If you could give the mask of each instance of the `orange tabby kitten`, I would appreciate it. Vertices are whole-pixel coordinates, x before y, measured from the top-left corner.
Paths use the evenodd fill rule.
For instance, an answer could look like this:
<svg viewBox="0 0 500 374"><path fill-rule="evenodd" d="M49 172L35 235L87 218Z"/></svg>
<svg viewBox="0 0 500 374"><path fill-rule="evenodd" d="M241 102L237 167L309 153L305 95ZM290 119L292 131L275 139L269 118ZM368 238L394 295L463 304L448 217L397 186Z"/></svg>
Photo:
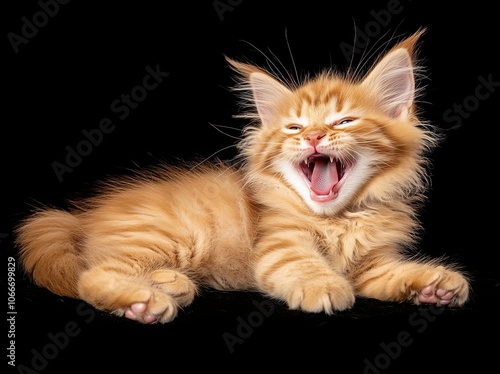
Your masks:
<svg viewBox="0 0 500 374"><path fill-rule="evenodd" d="M407 256L405 250L414 244L419 226L415 213L426 189L425 154L437 141L435 134L420 123L415 110L416 86L415 46L420 36L420 31L396 45L360 80L326 72L300 84L286 84L259 67L228 60L241 77L243 97L256 110L246 116L256 120L245 131L240 147L243 166L239 168L217 164L186 170L163 167L133 178L112 180L94 197L75 203L72 212L54 209L41 209L25 220L16 230L22 264L35 282L57 294L82 299L97 308L144 323L172 321L182 307L192 302L200 286L208 286L221 290L257 290L287 303L290 308L329 314L352 307L357 295L376 299L461 306L468 298L469 287L466 277L449 264Z"/></svg>

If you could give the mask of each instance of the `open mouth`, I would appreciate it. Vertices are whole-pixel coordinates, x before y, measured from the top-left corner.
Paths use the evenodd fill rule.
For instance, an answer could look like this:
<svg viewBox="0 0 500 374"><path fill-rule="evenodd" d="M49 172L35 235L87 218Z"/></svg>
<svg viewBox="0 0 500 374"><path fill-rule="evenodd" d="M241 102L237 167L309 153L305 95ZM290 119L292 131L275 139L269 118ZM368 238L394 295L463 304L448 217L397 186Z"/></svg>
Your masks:
<svg viewBox="0 0 500 374"><path fill-rule="evenodd" d="M299 166L299 171L309 187L311 199L318 202L325 202L333 200L338 196L339 191L345 180L347 175L352 167L351 164L340 160L332 156L324 154L314 154L307 157Z"/></svg>

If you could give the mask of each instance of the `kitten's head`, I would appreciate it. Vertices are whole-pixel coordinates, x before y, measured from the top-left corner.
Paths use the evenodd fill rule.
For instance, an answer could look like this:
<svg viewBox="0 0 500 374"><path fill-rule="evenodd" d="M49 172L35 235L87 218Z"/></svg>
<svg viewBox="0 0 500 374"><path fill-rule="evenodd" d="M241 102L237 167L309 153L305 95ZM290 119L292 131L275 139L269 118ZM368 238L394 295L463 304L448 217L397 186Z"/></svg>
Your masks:
<svg viewBox="0 0 500 374"><path fill-rule="evenodd" d="M300 84L287 83L268 72L252 65L229 60L232 67L240 74L242 79L240 88L245 103L254 109L244 115L255 119L256 123L246 129L244 139L240 144L241 151L246 160L250 178L271 181L279 179L296 192L314 213L322 215L333 215L350 205L376 200L386 201L410 194L416 194L424 188L423 165L425 161L423 153L436 141L434 135L424 128L415 112L416 84L415 48L420 32L399 43L383 56L363 78L349 78L330 72L325 72Z"/></svg>

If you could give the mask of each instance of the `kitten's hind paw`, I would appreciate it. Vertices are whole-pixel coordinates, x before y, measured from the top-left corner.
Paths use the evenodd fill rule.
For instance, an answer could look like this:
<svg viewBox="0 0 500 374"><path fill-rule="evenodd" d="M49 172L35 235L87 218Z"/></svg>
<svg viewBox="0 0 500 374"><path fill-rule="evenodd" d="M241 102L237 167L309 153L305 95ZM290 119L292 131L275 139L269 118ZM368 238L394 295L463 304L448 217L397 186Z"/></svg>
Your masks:
<svg viewBox="0 0 500 374"><path fill-rule="evenodd" d="M178 304L171 296L158 290L151 291L149 290L142 290L130 295L129 299L131 303L125 308L116 310L115 314L125 317L143 324L166 323L172 321L177 316L178 310Z"/></svg>
<svg viewBox="0 0 500 374"><path fill-rule="evenodd" d="M153 324L158 322L158 316L147 311L147 303L135 303L128 307L125 311L124 316L129 319L147 324Z"/></svg>
<svg viewBox="0 0 500 374"><path fill-rule="evenodd" d="M196 285L186 276L176 271L168 269L160 269L141 277L107 269L103 265L84 272L80 278L79 287L79 294L81 299L86 301L99 309L145 324L170 322L177 316L179 308L188 305L194 298L196 294Z"/></svg>
<svg viewBox="0 0 500 374"><path fill-rule="evenodd" d="M150 278L154 286L153 291L140 291L136 296L133 303L124 310L124 317L146 324L161 323L171 322L176 316L179 306L184 306L190 304L193 300L196 294L196 286L188 277L181 273L170 269L159 269L150 274Z"/></svg>

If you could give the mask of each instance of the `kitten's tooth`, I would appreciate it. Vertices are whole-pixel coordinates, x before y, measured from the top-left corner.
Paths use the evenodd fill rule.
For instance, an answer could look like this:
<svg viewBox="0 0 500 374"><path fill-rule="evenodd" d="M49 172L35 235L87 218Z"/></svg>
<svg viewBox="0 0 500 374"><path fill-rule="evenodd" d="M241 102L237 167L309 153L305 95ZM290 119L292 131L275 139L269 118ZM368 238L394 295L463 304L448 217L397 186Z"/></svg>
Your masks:
<svg viewBox="0 0 500 374"><path fill-rule="evenodd" d="M334 161L334 157L332 156L330 156L330 162L333 163Z"/></svg>

